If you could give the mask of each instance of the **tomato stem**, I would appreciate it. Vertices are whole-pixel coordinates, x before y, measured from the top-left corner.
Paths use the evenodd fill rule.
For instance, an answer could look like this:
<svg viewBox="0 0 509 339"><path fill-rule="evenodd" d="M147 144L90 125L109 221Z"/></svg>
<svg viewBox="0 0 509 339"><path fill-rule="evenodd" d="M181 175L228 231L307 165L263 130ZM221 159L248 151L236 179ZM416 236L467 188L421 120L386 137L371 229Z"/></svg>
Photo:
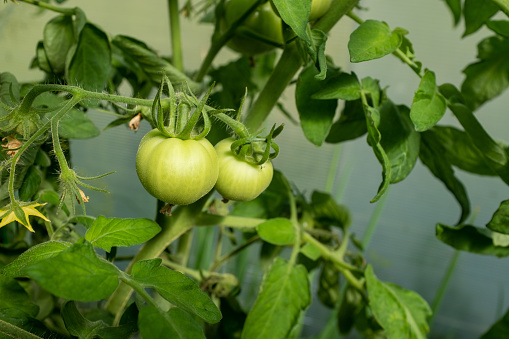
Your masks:
<svg viewBox="0 0 509 339"><path fill-rule="evenodd" d="M172 50L172 58L173 64L179 71L183 72L184 68L183 63L181 34L179 16L179 9L178 0L168 0L169 19L170 27L170 31Z"/></svg>

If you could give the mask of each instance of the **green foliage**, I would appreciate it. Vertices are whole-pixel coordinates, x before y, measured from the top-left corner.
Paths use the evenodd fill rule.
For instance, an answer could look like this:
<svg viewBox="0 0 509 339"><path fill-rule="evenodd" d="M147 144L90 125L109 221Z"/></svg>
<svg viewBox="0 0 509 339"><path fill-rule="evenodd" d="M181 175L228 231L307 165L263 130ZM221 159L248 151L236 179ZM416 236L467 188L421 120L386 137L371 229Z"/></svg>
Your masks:
<svg viewBox="0 0 509 339"><path fill-rule="evenodd" d="M144 41L105 31L80 9L57 5L65 1L19 1L22 7L33 5L58 14L40 28L42 40L36 43L32 67L44 72L44 80L24 84L9 72L0 73L0 128L3 148L0 169L0 337L55 338L65 335L81 338L126 338L137 335L146 338L295 338L303 336L303 319L313 297L331 310L329 323L317 337L332 337L332 327L344 336L354 331L366 338L424 338L429 331L430 306L416 293L377 279L365 254L375 221L371 222L362 241L355 237L357 218L347 209L351 197L343 197L344 205L337 202L334 182L337 159L332 159L326 188L301 191L276 169L269 187L252 201L222 203L210 189L201 199L185 206L159 205L155 219L87 215L85 205L92 203L83 190L97 189L87 182L105 176L83 177L72 168L73 152L71 139L92 139L101 133L88 113L91 106L114 117L105 129L127 124L135 130L141 120L173 136L207 138L212 144L237 133L234 149L240 162L253 150L255 167L279 154L279 148L272 138L285 135L282 125L268 133L262 127L275 106L302 129L304 137L316 147L350 141L364 137L382 168L382 180L372 202L380 201L375 213L379 216L389 185L404 181L416 166L417 158L451 193L462 208L457 226L436 225L436 237L446 245L461 251L500 257L509 256L509 200L502 201L485 228L465 224L466 219L473 220L467 188L455 173L455 169L509 183L509 148L491 136L474 113L480 106L501 95L509 85L509 21L494 15L500 10L509 15L506 1L446 0L443 5L451 11L455 25L464 20L466 37L486 27L494 34L479 41L477 59L463 70L465 77L460 90L453 85L436 83L441 77L420 62L405 29L375 19L363 21L358 15L358 0L334 1L322 17L309 21L312 6L324 0L290 0L254 1L225 27L224 22L228 1L185 2L168 1L172 51L156 51ZM412 97L399 104L391 98L392 81L343 71L326 48L329 43L342 43L328 33L346 14L357 23L343 49L349 51L351 63L365 62L393 54L421 80ZM197 22L210 23L211 44L198 70L182 66L182 46L179 16L184 13ZM236 55L224 64L215 59L225 46L239 50L240 43L255 57ZM482 338L506 337L507 313ZM251 13L263 9L276 25L256 28ZM438 125L448 108L461 127ZM295 113L282 99L295 83ZM249 286L246 270L264 275L260 285ZM201 179L194 176L179 181L183 192ZM162 175L156 189L164 188L175 171ZM156 166L147 166L147 176L163 172ZM217 156L213 148L198 157ZM77 214L74 207L77 200L84 213ZM279 42L266 37L272 32Z"/></svg>

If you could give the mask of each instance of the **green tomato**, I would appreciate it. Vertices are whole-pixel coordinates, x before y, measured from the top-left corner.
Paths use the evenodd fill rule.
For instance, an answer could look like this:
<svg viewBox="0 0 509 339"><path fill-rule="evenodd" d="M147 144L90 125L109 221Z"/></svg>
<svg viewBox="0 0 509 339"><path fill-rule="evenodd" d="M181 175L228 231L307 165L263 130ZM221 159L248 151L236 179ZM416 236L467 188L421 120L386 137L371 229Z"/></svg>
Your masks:
<svg viewBox="0 0 509 339"><path fill-rule="evenodd" d="M229 41L228 46L234 50L246 55L251 56L264 53L273 50L275 46L264 42L258 39L251 37L249 33L253 35L262 37L267 40L280 44L284 43L282 28L282 22L272 9L269 2L259 6L237 29L236 35ZM224 31L229 27L244 13L254 4L256 0L230 0L225 5L225 11L223 29Z"/></svg>
<svg viewBox="0 0 509 339"><path fill-rule="evenodd" d="M261 165L256 165L248 163L236 157L231 150L231 145L234 139L228 138L216 144L215 148L217 153L219 165L219 175L215 187L216 189L225 199L237 201L248 201L254 199L264 191L269 185L273 176L273 167L270 160Z"/></svg>
<svg viewBox="0 0 509 339"><path fill-rule="evenodd" d="M140 142L136 158L136 170L143 187L153 196L169 204L176 205L188 205L198 200L211 190L214 186L218 177L218 164L216 152L208 140L204 139L192 140L183 140L176 138L168 138L155 128L146 134Z"/></svg>
<svg viewBox="0 0 509 339"><path fill-rule="evenodd" d="M311 7L311 11L309 21L314 21L318 19L324 15L330 7L332 0L313 0L312 3Z"/></svg>
<svg viewBox="0 0 509 339"><path fill-rule="evenodd" d="M309 19L309 21L314 21L318 19L324 15L330 7L332 0L313 0L311 6L311 11ZM278 16L279 16L279 14L272 0L270 2L273 9Z"/></svg>

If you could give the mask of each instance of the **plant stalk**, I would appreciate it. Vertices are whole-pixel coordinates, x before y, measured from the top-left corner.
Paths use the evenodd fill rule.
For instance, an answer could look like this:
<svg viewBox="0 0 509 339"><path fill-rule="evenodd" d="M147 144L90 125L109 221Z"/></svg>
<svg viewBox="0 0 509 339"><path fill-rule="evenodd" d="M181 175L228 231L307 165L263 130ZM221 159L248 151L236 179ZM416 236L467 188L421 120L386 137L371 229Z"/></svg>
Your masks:
<svg viewBox="0 0 509 339"><path fill-rule="evenodd" d="M73 8L64 8L52 5L52 4L43 1L33 0L17 0L20 1L25 2L25 3L37 6L41 8L47 9L55 12L60 13L67 15L74 15L75 13L75 9Z"/></svg>
<svg viewBox="0 0 509 339"><path fill-rule="evenodd" d="M0 319L0 333L4 334L10 337L18 339L42 339L42 338L25 330Z"/></svg>
<svg viewBox="0 0 509 339"><path fill-rule="evenodd" d="M172 51L172 56L173 64L179 71L183 72L184 70L182 52L182 42L181 37L179 9L178 0L168 0L169 19L170 25L170 31Z"/></svg>

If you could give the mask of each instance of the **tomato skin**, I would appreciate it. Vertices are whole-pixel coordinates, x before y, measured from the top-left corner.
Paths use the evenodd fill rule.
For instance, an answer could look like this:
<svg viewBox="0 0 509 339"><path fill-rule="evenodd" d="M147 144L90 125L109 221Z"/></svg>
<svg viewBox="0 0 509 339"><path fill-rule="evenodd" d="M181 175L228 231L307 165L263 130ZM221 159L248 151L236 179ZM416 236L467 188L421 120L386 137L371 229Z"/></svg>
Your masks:
<svg viewBox="0 0 509 339"><path fill-rule="evenodd" d="M155 128L146 134L140 142L136 158L136 170L141 183L152 196L169 204L178 205L188 205L200 199L214 187L218 176L218 164L216 152L208 140L204 139L194 140L183 140L176 138L168 138Z"/></svg>
<svg viewBox="0 0 509 339"><path fill-rule="evenodd" d="M259 6L243 23L238 29L247 29L271 41L282 44L284 43L282 28L282 21L275 13L268 2ZM240 32L233 37L228 44L230 48L245 55L252 56L268 52L276 48L272 45L245 35ZM229 27L244 13L249 9L256 0L230 0L225 5L225 11L223 29Z"/></svg>
<svg viewBox="0 0 509 339"><path fill-rule="evenodd" d="M241 160L236 157L231 150L230 147L234 139L228 138L216 144L215 148L217 153L219 165L219 176L215 186L216 189L225 199L237 201L247 201L252 200L262 193L269 185L273 176L273 167L270 161L260 165L254 165Z"/></svg>
<svg viewBox="0 0 509 339"><path fill-rule="evenodd" d="M332 0L313 0L312 3L311 7L311 11L309 21L314 21L318 19L324 15L330 7Z"/></svg>

